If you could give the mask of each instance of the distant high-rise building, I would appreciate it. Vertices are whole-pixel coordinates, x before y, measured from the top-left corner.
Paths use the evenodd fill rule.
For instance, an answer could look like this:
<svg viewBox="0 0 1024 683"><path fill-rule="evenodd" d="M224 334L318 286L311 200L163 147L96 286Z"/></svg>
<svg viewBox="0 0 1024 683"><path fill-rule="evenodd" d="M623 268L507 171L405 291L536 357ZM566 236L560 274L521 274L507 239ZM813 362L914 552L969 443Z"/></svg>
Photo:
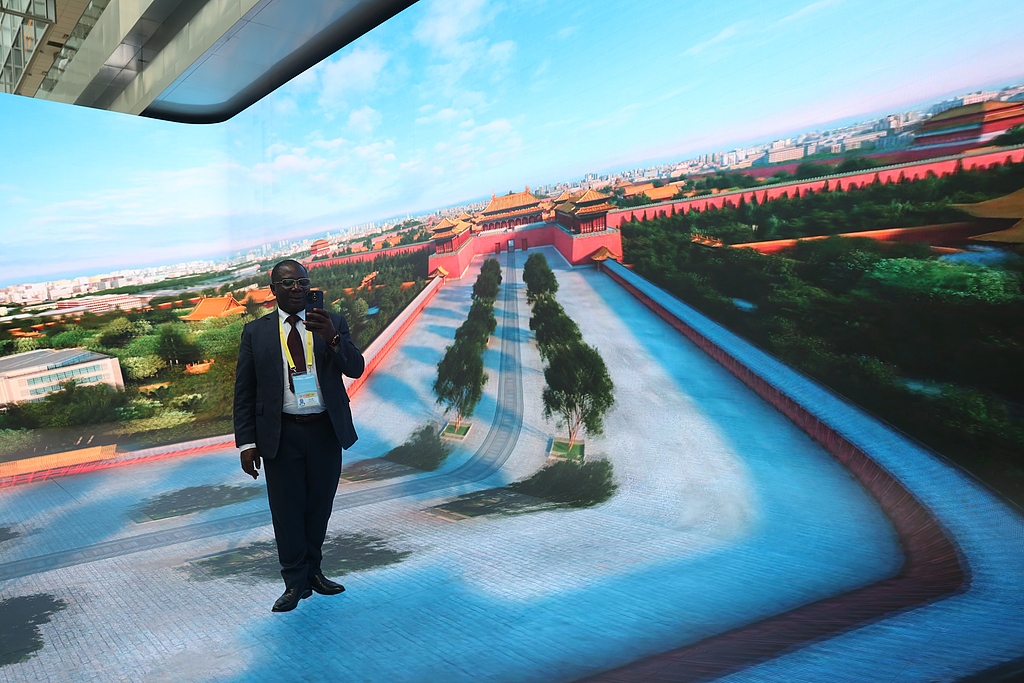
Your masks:
<svg viewBox="0 0 1024 683"><path fill-rule="evenodd" d="M777 163L799 159L804 157L805 153L804 147L801 146L797 147L791 147L773 148L768 154L768 163Z"/></svg>
<svg viewBox="0 0 1024 683"><path fill-rule="evenodd" d="M960 98L960 106L980 103L993 99L998 95L998 91L979 91L965 95Z"/></svg>

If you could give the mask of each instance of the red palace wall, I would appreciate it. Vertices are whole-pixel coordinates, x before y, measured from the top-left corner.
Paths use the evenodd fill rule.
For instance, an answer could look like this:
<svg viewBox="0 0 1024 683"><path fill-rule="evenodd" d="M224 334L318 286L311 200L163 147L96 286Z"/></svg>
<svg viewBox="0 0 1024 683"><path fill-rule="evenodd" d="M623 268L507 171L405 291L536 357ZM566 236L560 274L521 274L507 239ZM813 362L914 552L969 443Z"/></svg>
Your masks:
<svg viewBox="0 0 1024 683"><path fill-rule="evenodd" d="M443 267L454 279L462 276L474 256L481 254L492 254L507 251L509 240L515 240L515 249L523 250L523 239L528 247L552 245L573 265L589 263L589 257L603 246L617 255L622 255L621 234L617 229L582 235L573 235L553 224L548 223L509 231L487 231L476 234L460 249L453 253L431 255L428 268L431 272L438 267Z"/></svg>
<svg viewBox="0 0 1024 683"><path fill-rule="evenodd" d="M965 170L995 167L1009 162L1020 163L1024 160L1024 148L1005 150L940 158L924 162L877 168L855 173L827 176L821 178L724 193L612 211L607 216L608 228L618 228L624 223L633 219L644 220L693 210L705 211L710 208L736 207L741 199L749 205L755 197L759 204L774 200L785 194L791 198L813 192L830 191L839 189L846 190L863 187L876 181L883 183L895 183L903 179L912 181L924 178L930 174L941 176L951 174L961 167Z"/></svg>

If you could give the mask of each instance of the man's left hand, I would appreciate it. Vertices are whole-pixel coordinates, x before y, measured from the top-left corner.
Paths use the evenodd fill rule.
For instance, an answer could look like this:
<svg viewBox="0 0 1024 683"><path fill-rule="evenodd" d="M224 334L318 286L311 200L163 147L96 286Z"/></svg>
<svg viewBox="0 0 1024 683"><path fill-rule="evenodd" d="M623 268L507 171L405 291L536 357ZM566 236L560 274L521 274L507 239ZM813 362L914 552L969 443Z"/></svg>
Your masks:
<svg viewBox="0 0 1024 683"><path fill-rule="evenodd" d="M307 329L320 335L328 344L338 334L333 322L327 312L323 309L314 309L306 314L305 325Z"/></svg>

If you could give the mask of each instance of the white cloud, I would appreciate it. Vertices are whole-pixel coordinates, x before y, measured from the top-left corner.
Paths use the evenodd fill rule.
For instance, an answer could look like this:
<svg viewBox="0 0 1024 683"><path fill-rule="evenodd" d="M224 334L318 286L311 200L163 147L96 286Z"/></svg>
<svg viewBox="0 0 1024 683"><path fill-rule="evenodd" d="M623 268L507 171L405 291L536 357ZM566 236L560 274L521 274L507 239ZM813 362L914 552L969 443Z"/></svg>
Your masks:
<svg viewBox="0 0 1024 683"><path fill-rule="evenodd" d="M323 157L310 155L308 148L292 148L282 151L278 145L272 145L268 150L268 156L273 156L270 161L257 163L248 171L252 180L263 185L271 185L281 182L290 177L303 177L317 172L324 168L327 162ZM318 144L321 140L310 143L321 149L325 148Z"/></svg>
<svg viewBox="0 0 1024 683"><path fill-rule="evenodd" d="M503 64L508 62L516 52L517 46L515 42L511 40L507 40L495 44L490 47L488 53L493 61Z"/></svg>
<svg viewBox="0 0 1024 683"><path fill-rule="evenodd" d="M353 149L353 152L362 159L382 159L385 155L382 150L394 148L394 140L384 140L358 146Z"/></svg>
<svg viewBox="0 0 1024 683"><path fill-rule="evenodd" d="M457 119L461 119L465 120L467 117L471 117L471 112L467 109L457 109L453 107L446 107L428 115L415 118L415 124L421 125L437 123L449 125Z"/></svg>
<svg viewBox="0 0 1024 683"><path fill-rule="evenodd" d="M419 40L441 51L457 49L459 41L466 35L470 34L482 26L487 18L484 12L486 5L484 0L437 0L429 6L425 18L414 28L414 36Z"/></svg>
<svg viewBox="0 0 1024 683"><path fill-rule="evenodd" d="M413 36L430 50L431 59L425 69L425 77L422 82L429 85L422 96L429 98L449 100L460 94L462 86L460 82L468 73L481 74L492 78L500 76L495 70L503 70L511 61L517 49L515 41L508 40L493 44L481 31L500 10L502 6L479 0L439 0L428 5L423 18L414 28Z"/></svg>
<svg viewBox="0 0 1024 683"><path fill-rule="evenodd" d="M299 108L297 104L292 98L284 96L280 96L271 100L270 104L273 115L282 119L296 116L299 112Z"/></svg>
<svg viewBox="0 0 1024 683"><path fill-rule="evenodd" d="M273 157L288 151L293 148L283 143L279 142L275 142L266 148L265 153L266 157Z"/></svg>
<svg viewBox="0 0 1024 683"><path fill-rule="evenodd" d="M377 86L379 78L390 58L390 54L373 45L358 47L345 53L338 59L326 62L316 70L320 86L319 104L326 109L346 106L348 97L374 90Z"/></svg>
<svg viewBox="0 0 1024 683"><path fill-rule="evenodd" d="M90 194L87 198L73 197L41 205L27 217L20 230L5 236L4 241L11 253L30 247L41 231L54 235L61 242L69 246L65 256L53 263L50 272L59 272L74 268L96 268L96 263L119 259L137 263L149 262L154 257L166 258L182 249L182 244L202 244L206 250L222 235L231 217L259 215L260 210L251 206L241 209L231 206L228 178L245 174L245 169L233 163L214 163L207 166L139 173L126 182L113 184L111 189Z"/></svg>
<svg viewBox="0 0 1024 683"><path fill-rule="evenodd" d="M336 151L346 145L349 142L344 138L340 137L328 140L320 139L310 141L309 145L320 149L324 149L330 151Z"/></svg>
<svg viewBox="0 0 1024 683"><path fill-rule="evenodd" d="M498 139L506 137L512 134L517 134L514 125L507 119L502 118L491 121L459 134L459 139L466 140L472 140L482 136L491 139Z"/></svg>
<svg viewBox="0 0 1024 683"><path fill-rule="evenodd" d="M683 53L684 56L695 56L721 44L736 36L745 22L737 22L727 27L711 38L707 40L692 46Z"/></svg>
<svg viewBox="0 0 1024 683"><path fill-rule="evenodd" d="M297 91L303 91L314 90L319 86L318 67L312 67L301 73L288 83L288 88Z"/></svg>
<svg viewBox="0 0 1024 683"><path fill-rule="evenodd" d="M382 121L382 115L376 110L368 106L364 106L351 112L348 119L348 127L354 131L363 135L370 135Z"/></svg>

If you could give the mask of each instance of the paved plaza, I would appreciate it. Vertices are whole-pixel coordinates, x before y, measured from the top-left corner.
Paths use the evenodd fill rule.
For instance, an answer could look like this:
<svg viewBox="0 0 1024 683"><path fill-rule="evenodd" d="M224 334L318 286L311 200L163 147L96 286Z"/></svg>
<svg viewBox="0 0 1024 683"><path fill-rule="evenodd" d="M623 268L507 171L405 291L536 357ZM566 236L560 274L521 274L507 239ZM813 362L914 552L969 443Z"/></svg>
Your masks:
<svg viewBox="0 0 1024 683"><path fill-rule="evenodd" d="M544 465L556 425L542 416L543 367L528 322L521 253L512 267L502 254L504 284L494 310L499 323L483 359L489 380L469 434L437 472L340 485L328 536L372 540L371 559L341 578L348 590L340 596L313 595L292 612L273 615L269 609L283 588L279 578L203 573L203 559L273 540L262 476L256 483L241 472L234 449L43 481L0 491L0 523L19 535L0 542L0 600L52 595L46 617L35 620L42 647L0 668L0 681L573 681L892 576L904 562L893 526L856 480L817 444L613 281L592 267L571 268L554 248L541 248L559 281L557 297L589 343L601 352L615 384L615 404L607 416L604 435L586 437L587 456L611 461L618 490L610 500L593 508L457 519L436 514L431 508L461 495L525 478ZM431 389L438 361L469 310L471 289L483 259L476 259L461 280L448 281L351 403L360 440L345 456L345 467L385 454L426 423L445 423ZM242 501L185 515L145 519L146 503L163 494L204 486L261 489ZM779 671L759 679L757 666L740 676L744 680L785 680Z"/></svg>

